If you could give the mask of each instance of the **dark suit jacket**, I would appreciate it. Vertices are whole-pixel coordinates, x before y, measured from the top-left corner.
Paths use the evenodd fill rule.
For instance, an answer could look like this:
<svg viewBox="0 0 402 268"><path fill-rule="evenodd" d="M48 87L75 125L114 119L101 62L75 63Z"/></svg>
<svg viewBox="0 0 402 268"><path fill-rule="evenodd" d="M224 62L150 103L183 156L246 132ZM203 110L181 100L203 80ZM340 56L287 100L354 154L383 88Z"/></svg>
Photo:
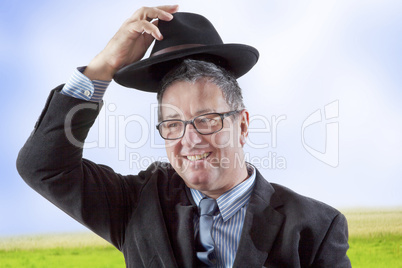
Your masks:
<svg viewBox="0 0 402 268"><path fill-rule="evenodd" d="M52 91L44 109L31 135L18 156L17 167L22 177L31 187L68 214L111 243L123 253L128 267L193 267L199 265L195 256L194 243L193 216L197 210L188 188L170 165L166 163L155 163L137 175L122 176L106 166L98 165L82 158L82 148L71 143L71 133L78 141L83 142L99 111L99 104L86 102L59 94L60 87ZM257 170L256 181L247 211L239 245L233 267L351 267L346 253L348 246L347 220L341 213L325 204L300 195L282 186L268 183Z"/></svg>

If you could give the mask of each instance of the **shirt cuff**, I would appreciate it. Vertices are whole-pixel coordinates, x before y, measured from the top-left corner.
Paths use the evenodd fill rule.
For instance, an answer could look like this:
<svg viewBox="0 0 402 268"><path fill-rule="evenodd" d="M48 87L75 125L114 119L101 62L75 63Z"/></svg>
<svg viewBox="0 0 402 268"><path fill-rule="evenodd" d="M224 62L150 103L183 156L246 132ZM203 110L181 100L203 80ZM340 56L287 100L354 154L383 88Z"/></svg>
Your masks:
<svg viewBox="0 0 402 268"><path fill-rule="evenodd" d="M66 95L80 99L89 101L94 102L100 102L102 99L105 92L111 81L95 80L91 80L86 76L83 73L86 67L78 67L73 73L72 75L61 91L62 94Z"/></svg>

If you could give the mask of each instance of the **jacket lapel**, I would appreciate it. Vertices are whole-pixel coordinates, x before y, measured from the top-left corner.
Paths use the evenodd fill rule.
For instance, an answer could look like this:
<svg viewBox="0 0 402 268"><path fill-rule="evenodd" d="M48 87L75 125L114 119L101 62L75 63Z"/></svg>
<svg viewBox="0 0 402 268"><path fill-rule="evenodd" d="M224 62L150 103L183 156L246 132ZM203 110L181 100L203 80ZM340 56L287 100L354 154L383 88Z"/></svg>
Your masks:
<svg viewBox="0 0 402 268"><path fill-rule="evenodd" d="M171 217L172 221L169 225L172 231L173 238L172 241L172 245L175 250L175 254L178 267L193 267L195 262L195 258L194 225L193 220L196 207L190 193L189 189L185 185L180 177L175 174L171 180L180 180L180 183L176 189L177 193L175 196L181 201L177 202L174 202L174 206L173 210L175 215Z"/></svg>
<svg viewBox="0 0 402 268"><path fill-rule="evenodd" d="M178 244L176 249L182 257L181 259L182 263L178 260L178 267L192 267L194 264L194 257L195 253L194 246L194 242L193 213L194 209L193 206L184 206L178 203L176 210L179 216L177 224L177 240Z"/></svg>
<svg viewBox="0 0 402 268"><path fill-rule="evenodd" d="M276 237L280 230L285 217L274 209L282 205L281 200L274 194L275 190L273 188L262 176L256 168L256 180L254 188L247 210L240 241L233 267L262 267L267 259Z"/></svg>

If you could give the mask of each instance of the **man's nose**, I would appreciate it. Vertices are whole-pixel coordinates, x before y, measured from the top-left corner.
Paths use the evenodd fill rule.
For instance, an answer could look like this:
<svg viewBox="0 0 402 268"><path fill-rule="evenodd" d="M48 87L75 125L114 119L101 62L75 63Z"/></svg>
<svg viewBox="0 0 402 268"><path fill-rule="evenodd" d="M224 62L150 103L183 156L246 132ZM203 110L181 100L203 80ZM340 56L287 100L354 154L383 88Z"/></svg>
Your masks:
<svg viewBox="0 0 402 268"><path fill-rule="evenodd" d="M181 142L183 146L191 147L195 147L194 146L202 141L201 134L199 134L192 124L188 124L186 127L184 135L181 139Z"/></svg>

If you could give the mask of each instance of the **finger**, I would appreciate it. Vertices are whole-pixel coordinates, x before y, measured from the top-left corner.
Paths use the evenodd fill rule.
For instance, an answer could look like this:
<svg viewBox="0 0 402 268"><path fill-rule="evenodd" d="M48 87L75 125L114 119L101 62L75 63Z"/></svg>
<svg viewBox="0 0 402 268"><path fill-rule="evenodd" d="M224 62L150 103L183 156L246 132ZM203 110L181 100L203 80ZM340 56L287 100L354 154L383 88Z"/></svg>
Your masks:
<svg viewBox="0 0 402 268"><path fill-rule="evenodd" d="M156 39L159 40L163 39L163 37L158 28L156 25L147 21L141 20L143 21L137 21L128 25L129 32L136 35L139 33L145 33L152 36Z"/></svg>
<svg viewBox="0 0 402 268"><path fill-rule="evenodd" d="M131 21L143 20L147 20L150 21L154 19L159 19L167 21L170 21L173 17L171 13L169 12L176 12L178 8L177 4L176 6L171 6L151 7L143 7L136 11L131 18Z"/></svg>
<svg viewBox="0 0 402 268"><path fill-rule="evenodd" d="M179 7L178 5L166 5L162 6L158 6L154 8L152 8L150 9L158 13L159 11L158 19L165 20L165 21L169 21L174 18L173 17L171 14L173 14L177 12ZM156 17L154 15L152 18L148 17L148 20L156 19Z"/></svg>
<svg viewBox="0 0 402 268"><path fill-rule="evenodd" d="M169 21L173 19L173 15L172 14L176 13L178 9L178 5L174 5L176 6L162 6L157 8L162 11L158 16L158 19L166 21Z"/></svg>
<svg viewBox="0 0 402 268"><path fill-rule="evenodd" d="M159 40L159 41L163 39L163 37L159 38L159 39L154 37L154 36L149 34L145 32L142 35L144 39L144 45L145 47L149 47L155 39Z"/></svg>
<svg viewBox="0 0 402 268"><path fill-rule="evenodd" d="M173 14L177 12L179 8L179 5L175 4L177 5L170 5L158 6L157 8L167 12L171 14Z"/></svg>
<svg viewBox="0 0 402 268"><path fill-rule="evenodd" d="M159 41L163 39L163 35L161 34L159 29L158 26L158 21L160 20L155 20L151 22L157 29L160 34L159 36L158 34L158 38L156 38L152 35L150 35L147 33L143 34L144 38L146 43L149 43L149 45L151 44L154 39L154 38L158 40Z"/></svg>

